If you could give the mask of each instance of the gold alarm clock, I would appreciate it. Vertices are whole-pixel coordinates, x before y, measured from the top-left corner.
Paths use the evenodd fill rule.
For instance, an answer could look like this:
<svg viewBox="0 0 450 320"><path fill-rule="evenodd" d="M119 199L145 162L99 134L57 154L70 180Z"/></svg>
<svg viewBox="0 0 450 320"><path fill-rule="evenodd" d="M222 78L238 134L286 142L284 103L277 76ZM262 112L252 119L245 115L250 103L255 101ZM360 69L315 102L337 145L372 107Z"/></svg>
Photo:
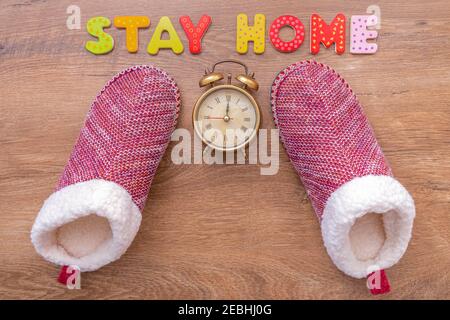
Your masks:
<svg viewBox="0 0 450 320"><path fill-rule="evenodd" d="M241 149L248 145L256 135L260 125L261 118L259 105L250 93L250 90L257 91L259 87L258 83L254 79L254 74L250 74L247 67L244 63L234 60L223 60L214 64L211 71L206 70L204 75L199 82L200 87L210 86L208 90L200 96L194 107L193 114L193 125L196 133L206 145L214 149L227 152ZM235 77L237 84L232 84L232 74L228 72L226 84L219 82L224 79L224 74L215 71L217 65L224 63L233 63L241 66L245 69L245 74L240 74Z"/></svg>

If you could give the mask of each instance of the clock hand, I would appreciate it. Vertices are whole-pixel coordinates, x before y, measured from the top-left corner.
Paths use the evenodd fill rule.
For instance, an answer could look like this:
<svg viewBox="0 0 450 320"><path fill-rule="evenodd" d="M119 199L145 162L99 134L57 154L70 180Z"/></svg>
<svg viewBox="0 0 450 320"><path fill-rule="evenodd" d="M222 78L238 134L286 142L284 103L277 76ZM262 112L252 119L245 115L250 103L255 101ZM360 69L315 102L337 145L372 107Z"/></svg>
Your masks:
<svg viewBox="0 0 450 320"><path fill-rule="evenodd" d="M220 117L206 116L205 119L210 120L224 120L224 117ZM230 120L233 118L229 118Z"/></svg>
<svg viewBox="0 0 450 320"><path fill-rule="evenodd" d="M226 122L228 122L232 119L229 116L229 101L227 101L226 113L224 117L223 116L223 120Z"/></svg>

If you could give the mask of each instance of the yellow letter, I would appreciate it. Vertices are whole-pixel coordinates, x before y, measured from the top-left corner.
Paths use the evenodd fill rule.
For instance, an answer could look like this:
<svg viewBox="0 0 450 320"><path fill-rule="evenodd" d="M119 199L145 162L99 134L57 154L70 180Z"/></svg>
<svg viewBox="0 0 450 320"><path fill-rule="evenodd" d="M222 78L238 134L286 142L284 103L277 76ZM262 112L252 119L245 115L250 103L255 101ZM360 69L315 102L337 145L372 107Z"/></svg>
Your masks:
<svg viewBox="0 0 450 320"><path fill-rule="evenodd" d="M114 44L114 40L112 36L103 31L103 28L108 27L112 24L109 19L105 17L92 17L87 23L87 30L89 34L100 39L97 41L87 41L85 48L90 52L97 55L105 54L113 50Z"/></svg>
<svg viewBox="0 0 450 320"><path fill-rule="evenodd" d="M118 28L126 28L126 45L128 52L133 53L138 51L138 28L146 28L150 25L150 21L148 17L144 16L119 16L114 18L114 25Z"/></svg>
<svg viewBox="0 0 450 320"><path fill-rule="evenodd" d="M257 54L262 54L265 50L265 14L256 14L254 18L254 26L248 26L248 18L246 14L241 13L237 17L237 28L236 49L238 53L243 54L247 53L248 49L248 42L253 41L254 52Z"/></svg>
<svg viewBox="0 0 450 320"><path fill-rule="evenodd" d="M156 55L159 51L159 49L171 49L175 54L179 54L183 52L184 48L182 43L179 37L170 20L168 16L162 16L157 26L150 42L148 46L147 50L149 54ZM165 40L161 39L162 33L166 31L169 35L169 39Z"/></svg>

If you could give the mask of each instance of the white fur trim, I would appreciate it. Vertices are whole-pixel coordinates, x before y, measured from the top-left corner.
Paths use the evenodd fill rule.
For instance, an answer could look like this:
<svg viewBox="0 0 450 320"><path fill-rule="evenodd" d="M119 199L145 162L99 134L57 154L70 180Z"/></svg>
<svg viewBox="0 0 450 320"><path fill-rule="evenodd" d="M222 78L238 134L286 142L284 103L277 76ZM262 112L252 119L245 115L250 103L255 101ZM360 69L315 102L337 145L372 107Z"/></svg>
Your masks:
<svg viewBox="0 0 450 320"><path fill-rule="evenodd" d="M127 249L133 240L139 228L141 220L141 214L139 209L133 201L129 193L122 187L116 183L104 180L92 180L68 186L54 193L46 200L37 217L31 232L31 239L38 253L51 262L61 265L77 265L81 271L93 271L119 258ZM93 250L77 257L67 251L58 241L57 233L60 228L80 218L95 215L108 219L110 229L109 237ZM92 233L92 226L89 226L90 234L86 234L86 230L78 229L71 233L70 240L74 244L86 243L90 236L95 237Z"/></svg>
<svg viewBox="0 0 450 320"><path fill-rule="evenodd" d="M369 176L355 178L341 186L331 195L326 204L321 225L324 243L329 255L337 267L346 274L356 278L364 278L372 271L373 265L383 269L388 268L397 263L406 250L411 235L415 210L413 199L404 187L396 180L389 176ZM375 213L382 214L385 234L385 241L375 257L363 260L356 258L350 240L350 231L356 220L369 213ZM367 234L369 239L371 235Z"/></svg>

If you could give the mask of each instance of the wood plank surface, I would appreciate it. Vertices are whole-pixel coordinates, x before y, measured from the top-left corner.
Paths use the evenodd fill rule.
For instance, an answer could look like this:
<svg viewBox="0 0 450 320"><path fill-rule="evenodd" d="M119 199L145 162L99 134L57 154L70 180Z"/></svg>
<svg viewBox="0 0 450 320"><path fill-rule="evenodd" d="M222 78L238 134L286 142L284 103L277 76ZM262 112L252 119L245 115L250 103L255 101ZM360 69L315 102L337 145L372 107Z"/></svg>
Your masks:
<svg viewBox="0 0 450 320"><path fill-rule="evenodd" d="M255 72L261 88L256 95L263 112L262 128L274 128L269 109L269 88L277 72L289 64L313 57L308 53L309 37L297 52L286 55L275 51L268 41L264 55L235 53L235 21L237 13L265 13L268 23L281 14L297 15L307 26L310 14L318 12L329 22L340 10L347 15L364 14L371 1L214 0L204 1L99 1L1 0L0 7L0 298L34 299L117 298L170 299L307 299L311 298L358 299L370 298L363 280L355 280L338 271L329 258L322 243L319 225L303 188L283 149L280 156L280 170L276 176L261 176L257 165L173 165L168 152L157 171L137 238L122 258L96 272L82 274L82 290L68 290L56 282L58 267L48 263L37 255L30 241L30 228L43 202L52 191L66 162L92 100L105 82L122 69L135 64L154 64L167 70L176 80L182 92L182 108L178 126L192 131L191 116L193 105L203 91L198 88L198 80L206 67L223 58L241 59ZM423 1L377 0L382 12L382 27L378 41L380 51L371 56L336 55L333 50L324 49L314 58L332 66L349 82L361 101L396 176L412 194L416 202L417 216L409 249L399 263L388 271L393 289L391 294L376 299L450 299L450 221L449 216L450 194L450 2L443 0ZM128 14L149 16L153 25L148 29L140 31L139 53L131 54L125 50L125 32L114 27L109 30L116 40L116 50L104 56L93 56L82 47L90 38L84 26L90 17L98 15L109 17ZM145 50L159 18L165 15L170 17L185 46L185 52L178 56L167 50L151 57ZM188 52L187 40L177 20L180 15L189 14L195 22L204 12L213 17L213 23L204 40L202 54L195 56ZM81 7L82 30L66 29L66 7L74 3Z"/></svg>

